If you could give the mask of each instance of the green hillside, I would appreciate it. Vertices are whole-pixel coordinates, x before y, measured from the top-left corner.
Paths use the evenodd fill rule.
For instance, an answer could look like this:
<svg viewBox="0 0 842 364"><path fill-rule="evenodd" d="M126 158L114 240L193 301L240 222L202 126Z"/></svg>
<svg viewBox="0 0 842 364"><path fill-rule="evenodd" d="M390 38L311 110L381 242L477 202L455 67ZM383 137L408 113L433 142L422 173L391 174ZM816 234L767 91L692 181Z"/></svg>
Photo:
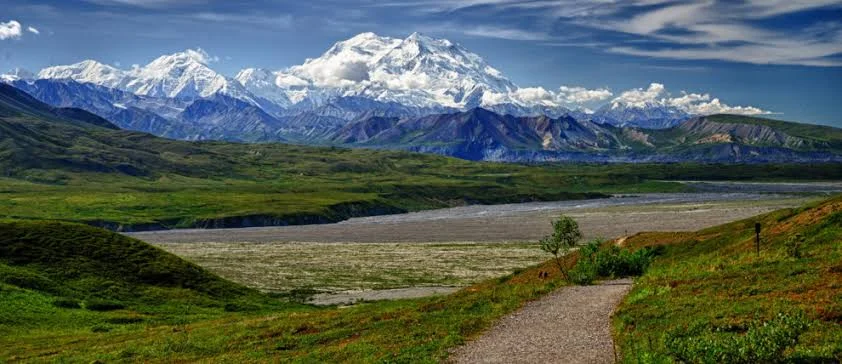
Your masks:
<svg viewBox="0 0 842 364"><path fill-rule="evenodd" d="M0 221L0 336L7 350L33 337L78 335L84 333L99 333L141 329L147 325L180 324L219 317L237 311L258 311L292 309L296 306L270 299L256 291L225 280L194 264L140 241L100 229L78 224L51 222ZM0 353L0 361L11 359ZM9 342L19 343L9 347Z"/></svg>
<svg viewBox="0 0 842 364"><path fill-rule="evenodd" d="M645 233L629 238L625 243L633 247L663 245L663 254L637 282L615 315L614 324L623 362L698 362L702 363L743 362L782 362L829 363L842 361L842 228L842 196L827 201L798 209L781 210L755 218L690 233ZM760 256L755 251L754 222L762 223ZM797 254L791 249L796 241L800 246Z"/></svg>

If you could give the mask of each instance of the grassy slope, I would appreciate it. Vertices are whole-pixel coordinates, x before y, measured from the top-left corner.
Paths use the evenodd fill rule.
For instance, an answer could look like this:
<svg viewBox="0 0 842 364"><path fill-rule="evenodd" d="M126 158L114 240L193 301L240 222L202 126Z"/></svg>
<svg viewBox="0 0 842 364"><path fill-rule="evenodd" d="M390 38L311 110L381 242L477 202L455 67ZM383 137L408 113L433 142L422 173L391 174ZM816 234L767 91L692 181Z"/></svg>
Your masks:
<svg viewBox="0 0 842 364"><path fill-rule="evenodd" d="M75 224L47 222L0 222L0 360L83 362L125 360L160 362L208 360L212 361L325 362L434 362L447 355L447 350L478 334L501 316L558 287L558 278L538 279L538 270L552 271L551 267L535 267L516 274L485 282L446 297L362 304L349 308L316 308L284 303L213 276L198 267L141 242L99 229ZM59 307L53 303L58 300L78 301L88 305L101 299L120 304L126 308L107 311Z"/></svg>
<svg viewBox="0 0 842 364"><path fill-rule="evenodd" d="M842 196L828 201L799 209L780 210L763 216L691 233L649 233L636 235L626 241L632 246L666 245L665 252L636 284L616 314L614 321L617 340L625 362L670 362L672 358L665 344L666 333L708 323L721 331L713 335L727 341L728 335L742 335L752 321L769 321L778 313L804 312L811 325L800 337L796 346L786 351L783 361L805 361L830 362L842 360L842 242ZM803 259L790 258L785 252L784 241L798 232L806 238ZM760 221L763 227L761 256L756 257L754 245L754 221Z"/></svg>
<svg viewBox="0 0 842 364"><path fill-rule="evenodd" d="M274 300L256 291L222 279L193 264L140 241L100 229L76 224L49 222L0 221L0 349L0 360L28 357L36 348L49 343L51 355L65 351L63 346L52 346L58 342L48 338L64 338L57 341L101 335L135 335L150 326L177 325L223 317L237 317L237 311L299 310L298 306ZM76 341L77 345L88 346L85 341ZM90 350L99 350L95 345Z"/></svg>
<svg viewBox="0 0 842 364"><path fill-rule="evenodd" d="M233 149L225 154L235 155L241 149L255 148L267 160L259 164L243 161L240 167L249 172L241 176L197 178L172 173L142 178L110 173L71 173L49 170L36 171L30 180L15 178L0 178L0 217L31 219L59 219L86 222L104 221L128 225L160 223L170 227L200 226L204 220L253 215L266 215L290 219L304 215L325 217L329 221L347 217L348 212L336 207L350 204L390 211L415 210L443 207L467 203L494 203L579 198L600 193L676 192L684 190L683 185L656 180L683 179L793 180L800 179L842 179L842 165L741 165L719 166L683 164L673 165L562 165L528 166L487 163L472 163L454 159L414 154L300 147L285 145L221 145L221 150ZM36 183L31 179L57 179L62 183Z"/></svg>

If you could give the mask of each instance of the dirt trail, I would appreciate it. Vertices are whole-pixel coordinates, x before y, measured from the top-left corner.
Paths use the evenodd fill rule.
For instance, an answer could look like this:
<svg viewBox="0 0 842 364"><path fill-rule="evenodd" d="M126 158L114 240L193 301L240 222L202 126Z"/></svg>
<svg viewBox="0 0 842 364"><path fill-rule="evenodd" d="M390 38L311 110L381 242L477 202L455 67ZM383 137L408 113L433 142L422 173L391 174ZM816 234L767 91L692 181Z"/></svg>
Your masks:
<svg viewBox="0 0 842 364"><path fill-rule="evenodd" d="M491 329L479 338L458 349L451 355L450 362L459 363L613 363L615 359L613 343L610 328L610 318L615 308L630 289L632 280L621 280L605 281L598 285L565 287L539 300L529 303L516 312L505 317Z"/></svg>

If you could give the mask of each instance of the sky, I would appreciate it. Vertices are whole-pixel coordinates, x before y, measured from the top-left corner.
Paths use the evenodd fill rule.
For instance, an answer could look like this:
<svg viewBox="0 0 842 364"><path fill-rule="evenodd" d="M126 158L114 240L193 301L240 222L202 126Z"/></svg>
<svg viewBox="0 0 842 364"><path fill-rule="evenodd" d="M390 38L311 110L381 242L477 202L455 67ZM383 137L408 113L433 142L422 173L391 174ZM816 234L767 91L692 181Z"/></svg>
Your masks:
<svg viewBox="0 0 842 364"><path fill-rule="evenodd" d="M122 68L145 64L163 54L200 48L209 54L213 68L231 77L246 66L280 70L319 56L333 44L365 31L402 39L413 32L451 40L480 55L519 86L558 90L562 88L610 91L613 98L630 91L644 95L657 84L662 96L677 98L692 94L721 99L724 104L759 108L774 118L842 127L842 113L837 111L842 91L842 0L718 0L696 1L654 0L374 0L240 1L208 0L84 0L38 1L0 0L0 72L19 66L35 72L44 67L93 59Z"/></svg>

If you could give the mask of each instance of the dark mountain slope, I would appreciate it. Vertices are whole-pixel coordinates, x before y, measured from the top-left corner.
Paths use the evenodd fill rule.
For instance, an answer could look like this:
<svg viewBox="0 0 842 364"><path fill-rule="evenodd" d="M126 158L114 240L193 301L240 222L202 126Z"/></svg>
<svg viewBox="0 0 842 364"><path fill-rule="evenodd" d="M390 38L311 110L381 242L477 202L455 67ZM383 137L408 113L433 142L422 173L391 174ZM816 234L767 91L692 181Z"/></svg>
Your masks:
<svg viewBox="0 0 842 364"><path fill-rule="evenodd" d="M178 115L181 121L200 131L198 135L191 135L187 139L198 140L210 139L215 140L244 141L251 142L284 141L278 132L282 125L281 121L270 115L258 107L230 97L219 95L209 98L195 100Z"/></svg>
<svg viewBox="0 0 842 364"><path fill-rule="evenodd" d="M781 151L827 154L842 154L842 129L818 125L801 124L754 117L733 115L714 115L710 116L691 118L672 128L657 130L634 128L614 129L623 141L639 150L648 150L663 153L678 153L718 146L729 145L752 149L777 149Z"/></svg>
<svg viewBox="0 0 842 364"><path fill-rule="evenodd" d="M743 116L723 115L692 118L668 129L647 129L635 127L621 127L578 120L566 115L558 118L541 117L515 117L477 108L466 112L403 118L370 117L354 121L332 134L331 140L335 143L369 147L402 149L448 155L472 160L525 161L673 162L689 161L706 162L779 162L834 161L842 160L842 130L828 127L783 122Z"/></svg>
<svg viewBox="0 0 842 364"><path fill-rule="evenodd" d="M539 117L517 117L509 115L502 115L480 108L476 108L465 112L402 119L374 117L354 122L339 130L333 137L334 142L371 146L402 147L415 150L430 151L435 148L441 153L468 159L488 159L489 155L512 152L567 152L598 151L621 147L617 139L609 132L599 125L588 122L578 122L569 116L554 119L543 116Z"/></svg>
<svg viewBox="0 0 842 364"><path fill-rule="evenodd" d="M31 118L69 123L79 126L97 126L112 129L119 129L116 125L98 116L80 109L70 108L58 108L52 107L34 98L28 94L14 87L4 83L0 83L0 117L9 118Z"/></svg>

